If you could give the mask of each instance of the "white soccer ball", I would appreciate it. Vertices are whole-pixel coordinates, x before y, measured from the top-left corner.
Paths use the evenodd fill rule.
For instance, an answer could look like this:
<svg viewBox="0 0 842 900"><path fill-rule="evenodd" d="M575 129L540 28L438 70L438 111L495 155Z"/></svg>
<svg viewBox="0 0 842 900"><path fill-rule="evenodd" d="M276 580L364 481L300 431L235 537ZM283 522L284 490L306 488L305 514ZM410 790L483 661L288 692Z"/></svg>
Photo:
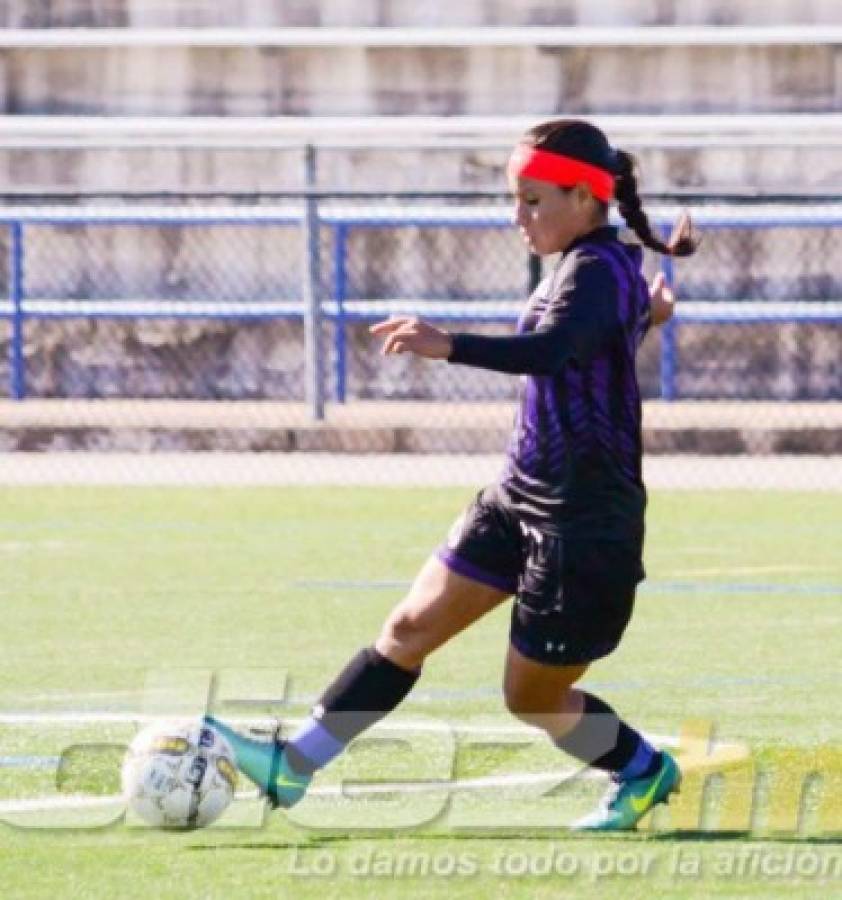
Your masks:
<svg viewBox="0 0 842 900"><path fill-rule="evenodd" d="M233 752L227 740L215 730L200 722L164 722L153 724L139 732L128 748L122 769L122 786L126 800L139 817L151 825L162 828L189 829L207 826L218 818L232 801L237 781Z"/></svg>

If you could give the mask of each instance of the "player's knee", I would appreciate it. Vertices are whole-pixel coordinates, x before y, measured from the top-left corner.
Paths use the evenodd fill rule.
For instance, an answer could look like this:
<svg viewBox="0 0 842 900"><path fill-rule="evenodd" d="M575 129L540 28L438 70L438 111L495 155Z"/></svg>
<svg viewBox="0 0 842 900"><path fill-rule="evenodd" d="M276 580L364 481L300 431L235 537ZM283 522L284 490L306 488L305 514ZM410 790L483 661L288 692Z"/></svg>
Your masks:
<svg viewBox="0 0 842 900"><path fill-rule="evenodd" d="M504 680L503 689L503 697L506 708L513 716L526 723L531 724L532 720L539 711L536 707L534 693L529 689L529 685L521 681L508 677Z"/></svg>
<svg viewBox="0 0 842 900"><path fill-rule="evenodd" d="M422 664L429 650L426 645L424 624L420 616L411 610L398 607L389 616L383 626L376 644L377 650L399 664L414 667Z"/></svg>
<svg viewBox="0 0 842 900"><path fill-rule="evenodd" d="M569 689L546 685L536 684L529 680L523 680L507 677L503 686L503 697L506 708L514 717L526 724L555 734L565 731L576 719L568 716L568 707L572 695Z"/></svg>

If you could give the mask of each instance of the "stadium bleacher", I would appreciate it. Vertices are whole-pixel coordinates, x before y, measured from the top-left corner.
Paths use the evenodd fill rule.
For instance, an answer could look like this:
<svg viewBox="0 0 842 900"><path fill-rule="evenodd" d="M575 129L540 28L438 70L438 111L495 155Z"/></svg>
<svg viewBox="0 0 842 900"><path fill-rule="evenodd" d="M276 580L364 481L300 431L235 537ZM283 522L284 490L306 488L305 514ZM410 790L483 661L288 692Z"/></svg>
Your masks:
<svg viewBox="0 0 842 900"><path fill-rule="evenodd" d="M485 144L509 145L526 124L553 113L586 114L603 124L614 139L640 148L650 190L668 190L674 187L780 189L794 158L787 148L797 144L808 159L799 172L807 190L820 190L836 182L836 149L842 130L836 104L840 75L834 61L842 35L842 17L831 3L731 4L725 14L720 3L659 4L657 17L648 3L600 4L434 4L425 15L403 3L366 4L334 4L314 1L295 4L239 4L236 20L213 4L179 4L177 14L161 3L41 3L39 17L22 5L6 3L5 20L11 27L0 31L1 95L6 113L0 133L0 174L23 190L128 189L181 186L199 190L281 190L295 185L299 172L284 153L286 142L393 146L415 143L463 144L437 159L421 187L483 186L498 182L502 151L478 156L472 150ZM378 156L336 153L323 160L324 179L353 188L369 178L373 166L389 170L382 148ZM799 114L796 127L782 113Z"/></svg>
<svg viewBox="0 0 842 900"><path fill-rule="evenodd" d="M0 6L0 23L4 27L62 27L73 26L116 27L335 26L426 26L645 25L701 25L826 24L842 22L842 13L836 0L746 0L736 3L714 0L605 0L597 3L586 0L460 0L459 4L440 0L430 0L422 4L412 0L269 0L237 0L222 5L214 0L191 0L179 3L153 0L6 0Z"/></svg>
<svg viewBox="0 0 842 900"><path fill-rule="evenodd" d="M785 27L687 27L639 26L587 28L492 28L84 29L10 29L0 36L7 76L0 88L6 110L21 114L121 115L474 115L538 113L560 107L571 113L606 114L619 112L646 114L832 111L839 77L833 63L842 28L815 26Z"/></svg>

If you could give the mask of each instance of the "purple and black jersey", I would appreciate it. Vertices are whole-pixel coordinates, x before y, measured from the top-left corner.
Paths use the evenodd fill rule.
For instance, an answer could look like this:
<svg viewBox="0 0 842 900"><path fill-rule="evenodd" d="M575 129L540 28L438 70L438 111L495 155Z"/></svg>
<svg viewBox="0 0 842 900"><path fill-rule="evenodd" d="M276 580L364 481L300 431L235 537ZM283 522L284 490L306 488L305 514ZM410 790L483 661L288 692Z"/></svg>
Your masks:
<svg viewBox="0 0 842 900"><path fill-rule="evenodd" d="M641 404L634 357L650 324L649 290L641 272L642 248L620 242L615 228L602 227L576 240L564 253L553 273L542 281L529 300L514 336L496 337L456 333L450 361L525 376L515 430L499 488L508 505L527 521L534 521L575 539L642 540L646 496L641 473Z"/></svg>

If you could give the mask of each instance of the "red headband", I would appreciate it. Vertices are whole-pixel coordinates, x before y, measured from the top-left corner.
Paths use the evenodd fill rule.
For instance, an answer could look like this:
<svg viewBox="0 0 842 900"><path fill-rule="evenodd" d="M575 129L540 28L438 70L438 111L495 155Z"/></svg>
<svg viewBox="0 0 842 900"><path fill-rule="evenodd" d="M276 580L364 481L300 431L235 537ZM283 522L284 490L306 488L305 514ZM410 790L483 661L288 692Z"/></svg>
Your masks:
<svg viewBox="0 0 842 900"><path fill-rule="evenodd" d="M581 182L587 183L596 198L607 203L614 197L615 177L608 171L573 158L534 148L526 144L519 144L511 155L508 166L508 173L511 178L524 177L553 183L565 187L572 187Z"/></svg>

